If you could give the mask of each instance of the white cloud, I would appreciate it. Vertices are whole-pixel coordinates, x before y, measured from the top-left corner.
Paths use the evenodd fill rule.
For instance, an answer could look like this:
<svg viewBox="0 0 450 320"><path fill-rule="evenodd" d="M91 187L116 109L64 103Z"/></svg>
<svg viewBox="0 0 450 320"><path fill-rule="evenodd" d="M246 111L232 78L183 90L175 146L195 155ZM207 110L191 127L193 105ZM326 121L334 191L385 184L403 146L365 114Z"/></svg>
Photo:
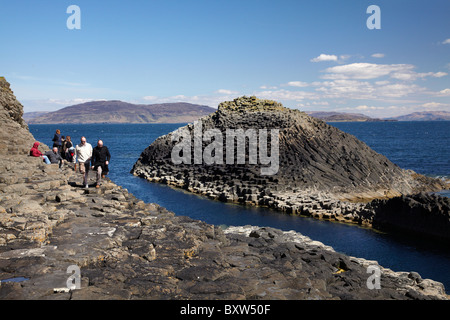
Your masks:
<svg viewBox="0 0 450 320"><path fill-rule="evenodd" d="M385 56L385 54L381 53L374 53L376 54L372 54L371 57L376 58L384 58Z"/></svg>
<svg viewBox="0 0 450 320"><path fill-rule="evenodd" d="M52 98L48 99L20 99L24 107L24 112L41 111L56 111L63 108L92 101L107 101L107 99L78 98L70 99L59 99Z"/></svg>
<svg viewBox="0 0 450 320"><path fill-rule="evenodd" d="M447 39L442 42L442 44L450 44L450 38Z"/></svg>
<svg viewBox="0 0 450 320"><path fill-rule="evenodd" d="M419 93L423 91L424 89L416 85L412 84L405 84L398 83L394 84L390 84L378 87L375 94L381 96L379 97L398 98L405 97L411 94Z"/></svg>
<svg viewBox="0 0 450 320"><path fill-rule="evenodd" d="M270 91L265 91L255 92L254 95L259 98L279 101L282 100L289 100L300 101L306 99L318 99L319 95L318 94L313 92L297 91L292 91L281 89L280 90Z"/></svg>
<svg viewBox="0 0 450 320"><path fill-rule="evenodd" d="M450 111L450 104L437 102L429 102L427 103L426 103L419 105L416 107L417 111L424 111L422 110L429 111Z"/></svg>
<svg viewBox="0 0 450 320"><path fill-rule="evenodd" d="M430 103L425 103L421 105L423 107L429 109L433 109L442 107L447 106L447 104L435 102L428 102Z"/></svg>
<svg viewBox="0 0 450 320"><path fill-rule="evenodd" d="M349 79L340 79L336 80L310 83L315 89L321 99L342 99L347 101L352 99L359 100L365 99L368 100L389 100L393 98L403 98L409 95L425 93L425 89L415 84L407 83L392 83L388 81L378 81L374 83L368 81L364 81Z"/></svg>
<svg viewBox="0 0 450 320"><path fill-rule="evenodd" d="M214 93L222 94L231 95L235 95L239 94L239 92L225 89L220 89L218 90Z"/></svg>
<svg viewBox="0 0 450 320"><path fill-rule="evenodd" d="M287 83L287 86L298 87L305 87L309 86L309 84L305 82L299 81L292 81Z"/></svg>
<svg viewBox="0 0 450 320"><path fill-rule="evenodd" d="M275 86L271 86L263 85L259 87L261 88L259 89L268 90L274 90L278 88Z"/></svg>
<svg viewBox="0 0 450 320"><path fill-rule="evenodd" d="M339 59L340 58L341 61L346 60L348 59L352 56L350 55L340 55Z"/></svg>
<svg viewBox="0 0 450 320"><path fill-rule="evenodd" d="M408 72L414 68L414 65L400 64L387 65L385 64L361 63L353 63L350 64L332 67L326 69L327 75L323 76L324 79L373 79L384 76L388 75L394 72Z"/></svg>
<svg viewBox="0 0 450 320"><path fill-rule="evenodd" d="M161 103L168 103L183 102L201 105L209 106L216 109L221 102L234 100L237 96L236 97L237 92L229 90L221 89L209 94L188 96L183 94L164 97L150 96L145 96L141 98L141 101L133 101L133 103L147 103L151 102L152 104Z"/></svg>
<svg viewBox="0 0 450 320"><path fill-rule="evenodd" d="M389 65L385 64L361 63L350 64L332 67L326 69L327 74L321 77L324 79L334 80L341 79L374 79L386 76L399 80L406 81L413 81L420 78L431 77L439 78L447 75L447 72L436 72L418 73L414 71L415 67L414 65L406 64L393 64Z"/></svg>
<svg viewBox="0 0 450 320"><path fill-rule="evenodd" d="M432 76L438 78L448 75L448 73L444 72L437 72L431 75Z"/></svg>
<svg viewBox="0 0 450 320"><path fill-rule="evenodd" d="M365 110L363 111L372 110L383 110L386 108L384 107L369 106L365 105L361 105L354 108L357 110Z"/></svg>
<svg viewBox="0 0 450 320"><path fill-rule="evenodd" d="M158 99L158 97L156 96L146 96L142 98L146 101L153 101Z"/></svg>
<svg viewBox="0 0 450 320"><path fill-rule="evenodd" d="M445 88L447 89L442 90L439 92L441 95L450 96L450 88Z"/></svg>
<svg viewBox="0 0 450 320"><path fill-rule="evenodd" d="M335 55L320 54L319 56L310 60L312 62L332 61L337 61L338 59L339 58Z"/></svg>

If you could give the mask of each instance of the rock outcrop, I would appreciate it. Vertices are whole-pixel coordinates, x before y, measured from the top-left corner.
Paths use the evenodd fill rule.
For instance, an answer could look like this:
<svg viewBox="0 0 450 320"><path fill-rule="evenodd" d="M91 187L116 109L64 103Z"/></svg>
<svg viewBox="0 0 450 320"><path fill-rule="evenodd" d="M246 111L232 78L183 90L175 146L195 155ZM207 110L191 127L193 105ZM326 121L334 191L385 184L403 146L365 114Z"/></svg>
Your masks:
<svg viewBox="0 0 450 320"><path fill-rule="evenodd" d="M29 131L27 125L23 119L23 106L16 98L8 83L4 77L0 77L0 154L2 157L10 155L25 154L32 148L28 146L35 140Z"/></svg>
<svg viewBox="0 0 450 320"><path fill-rule="evenodd" d="M12 161L0 161L0 299L100 300L105 299L357 299L447 299L443 285L430 279L422 279L416 272L394 272L379 266L377 262L345 256L322 244L294 232L283 232L275 229L250 227L223 229L185 217L177 216L156 204L144 203L119 186L106 179L100 188L82 189L81 178L70 165L45 165L41 159L27 156L32 139L30 134L30 140L19 146L11 139L3 141L10 152L18 152ZM379 289L368 284L370 275L367 271L369 266L381 271ZM26 129L11 117L8 126ZM95 178L92 173L90 182L94 182Z"/></svg>
<svg viewBox="0 0 450 320"><path fill-rule="evenodd" d="M175 186L219 200L271 207L282 212L367 225L373 224L374 207L367 203L374 199L383 199L424 191L436 191L444 188L444 184L439 180L426 177L411 171L402 169L382 155L377 153L355 137L297 110L285 108L279 103L268 100L260 100L255 97L244 97L227 102L221 103L215 113L200 119L198 123L190 124L156 140L144 151L131 172L150 181L160 182ZM279 129L279 168L275 175L261 175L261 169L268 166L260 163L251 164L247 153L246 164L229 163L223 164L187 163L175 164L172 158L172 153L179 140L180 131L188 133L193 141L200 124L203 135L207 130L218 129L225 137L227 130L272 129ZM191 145L191 159L195 159L195 141ZM211 140L203 141L202 150L206 150ZM227 146L226 140L223 144L223 157L226 158ZM272 141L268 138L270 151ZM246 151L251 147L248 143Z"/></svg>
<svg viewBox="0 0 450 320"><path fill-rule="evenodd" d="M429 279L423 279L415 272L395 272L381 266L376 262L349 256L336 252L331 248L298 233L250 226L223 229L187 217L177 216L157 204L145 203L107 179L100 188L82 189L80 176L74 174L73 168L67 165L60 169L55 165L44 165L38 159L31 161L26 157L19 157L13 169L21 176L28 173L22 170L25 166L35 179L8 183L1 186L2 197L0 215L0 299L101 300L105 299L122 300L160 299L185 300L258 300L265 299L285 300L357 300L362 299L409 300L447 299L444 286L440 283ZM73 266L79 267L79 288L69 289L67 285ZM375 269L380 271L379 288L371 287L376 281L370 279ZM77 283L71 279L70 285Z"/></svg>
<svg viewBox="0 0 450 320"><path fill-rule="evenodd" d="M386 200L376 200L372 202L375 212L373 223L374 228L381 230L410 233L416 237L423 237L432 236L438 239L445 240L450 244L450 198L432 194L419 193L419 194L401 196Z"/></svg>

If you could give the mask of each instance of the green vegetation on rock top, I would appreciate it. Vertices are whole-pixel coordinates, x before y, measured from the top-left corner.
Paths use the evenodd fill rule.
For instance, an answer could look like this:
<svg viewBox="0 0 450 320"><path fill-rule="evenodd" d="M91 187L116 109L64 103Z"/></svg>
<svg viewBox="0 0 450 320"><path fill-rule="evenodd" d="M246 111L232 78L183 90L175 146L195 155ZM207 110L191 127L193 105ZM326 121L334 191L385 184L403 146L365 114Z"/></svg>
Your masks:
<svg viewBox="0 0 450 320"><path fill-rule="evenodd" d="M229 101L223 102L219 104L219 110L227 110L243 112L254 111L283 111L287 110L282 104L272 100L259 99L254 96L249 97L245 96L234 99L233 101Z"/></svg>

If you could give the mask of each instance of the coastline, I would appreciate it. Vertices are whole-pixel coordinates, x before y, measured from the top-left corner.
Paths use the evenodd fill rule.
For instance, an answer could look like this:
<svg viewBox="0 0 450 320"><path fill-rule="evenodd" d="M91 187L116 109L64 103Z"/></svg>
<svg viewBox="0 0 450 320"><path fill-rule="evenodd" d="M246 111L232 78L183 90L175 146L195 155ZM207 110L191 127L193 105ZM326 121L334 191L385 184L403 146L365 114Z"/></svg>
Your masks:
<svg viewBox="0 0 450 320"><path fill-rule="evenodd" d="M428 279L422 279L416 272L394 272L379 265L375 262L347 256L295 232L283 232L272 228L248 227L232 227L225 230L187 217L177 216L156 204L148 204L136 198L126 190L108 180L98 189L92 188L84 190L77 183L80 178L69 165L60 170L54 165L46 166L37 159L19 155L20 160L2 172L2 177L13 176L18 178L1 184L2 198L2 244L0 248L1 279L27 278L23 282L5 282L0 285L0 299L81 299L85 300L110 299L171 299L175 300L194 299L220 300L283 299L293 300L314 299L324 300L421 299L448 299L442 284ZM65 287L68 276L66 269L71 265L78 265L81 271L81 290L58 290ZM372 291L367 288L367 265L377 265L382 272L381 289Z"/></svg>
<svg viewBox="0 0 450 320"><path fill-rule="evenodd" d="M243 96L220 104L216 112L158 138L143 151L131 170L132 174L152 182L161 183L176 187L220 201L254 206L267 207L283 213L379 228L396 228L400 231L417 232L422 235L450 241L448 214L450 204L445 198L429 194L449 187L449 183L422 175L410 170L403 169L353 136L295 109L290 109L275 101ZM267 142L268 146L263 148L259 139L259 151L271 148L270 167L255 162L256 155L238 160L234 149L254 151L249 145L256 146L257 130L263 131L271 129L271 142ZM405 214L403 223L393 215L383 215L379 212L392 211L392 201L402 201L403 211L411 211L412 215ZM422 206L421 210L428 218L424 220L413 211L417 203L428 202L431 206ZM235 134L239 131L244 139L235 141ZM215 132L214 141L208 145L211 132ZM208 158L208 162L201 159L202 155ZM263 171L274 171L270 174L263 174ZM213 149L215 157L208 154ZM183 156L179 157L180 148ZM403 226L408 224L409 230Z"/></svg>

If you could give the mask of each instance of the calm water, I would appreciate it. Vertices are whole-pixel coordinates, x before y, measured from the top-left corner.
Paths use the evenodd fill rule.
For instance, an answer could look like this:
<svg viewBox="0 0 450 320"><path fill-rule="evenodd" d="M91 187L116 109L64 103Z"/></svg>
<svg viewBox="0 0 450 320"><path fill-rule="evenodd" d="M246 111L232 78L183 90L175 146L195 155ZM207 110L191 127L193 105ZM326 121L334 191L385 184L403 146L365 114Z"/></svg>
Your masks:
<svg viewBox="0 0 450 320"><path fill-rule="evenodd" d="M148 182L142 179L132 176L129 172L143 150L158 137L172 131L181 126L180 124L124 124L118 125L103 124L99 125L30 125L30 130L36 139L50 146L55 129L61 129L62 135L70 135L73 141L78 143L83 134L93 146L101 138L111 151L112 157L109 177L116 183L126 188L136 196L146 202L155 202L179 215L184 215L216 225L244 225L269 226L284 230L294 230L333 247L337 251L353 256L376 260L382 265L396 271L417 271L425 278L430 278L444 283L446 290L450 293L450 248L434 243L420 243L391 234L386 234L363 228L338 223L319 221L309 218L294 217L278 213L268 209L246 207L214 201L163 185ZM338 128L356 136L378 152L383 154L402 168L411 169L419 173L437 177L450 176L450 122L377 122L372 123L332 123ZM448 191L442 194L449 196Z"/></svg>

